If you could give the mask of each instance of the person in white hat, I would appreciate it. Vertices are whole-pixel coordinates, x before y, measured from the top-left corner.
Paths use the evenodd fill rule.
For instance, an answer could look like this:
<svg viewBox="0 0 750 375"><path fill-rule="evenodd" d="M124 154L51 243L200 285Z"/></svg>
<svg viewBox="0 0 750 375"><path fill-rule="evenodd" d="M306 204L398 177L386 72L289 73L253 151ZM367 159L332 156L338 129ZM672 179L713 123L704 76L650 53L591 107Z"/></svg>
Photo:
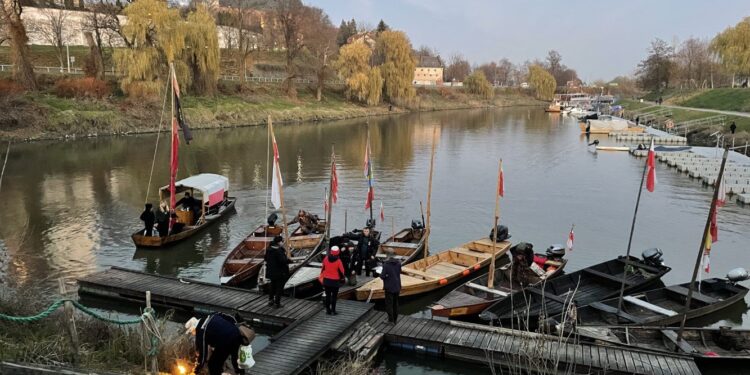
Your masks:
<svg viewBox="0 0 750 375"><path fill-rule="evenodd" d="M198 355L197 362L193 371L194 373L198 373L207 362L209 375L222 375L224 364L231 355L231 362L236 374L243 375L245 374L244 370L239 367L238 358L239 347L244 344L244 338L240 330L236 325L237 321L232 317L228 315L220 313L213 313L199 320L198 318L192 317L185 324L186 334L190 334L195 336L196 351ZM208 359L209 347L213 348L213 351Z"/></svg>

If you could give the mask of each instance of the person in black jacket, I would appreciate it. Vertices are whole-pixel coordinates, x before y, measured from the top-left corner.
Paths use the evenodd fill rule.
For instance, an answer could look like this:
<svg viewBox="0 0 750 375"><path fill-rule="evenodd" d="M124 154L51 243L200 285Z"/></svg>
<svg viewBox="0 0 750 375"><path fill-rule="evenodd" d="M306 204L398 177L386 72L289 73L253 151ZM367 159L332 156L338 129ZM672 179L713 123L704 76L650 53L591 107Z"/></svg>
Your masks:
<svg viewBox="0 0 750 375"><path fill-rule="evenodd" d="M270 283L269 306L281 307L281 297L283 293L284 286L289 277L289 265L292 261L286 256L286 251L282 244L283 240L282 236L275 236L271 244L267 250L264 257L266 268L266 278L270 279Z"/></svg>
<svg viewBox="0 0 750 375"><path fill-rule="evenodd" d="M153 236L153 232L155 221L155 215L151 208L153 207L151 203L145 203L145 209L140 216L140 220L144 221L145 231L145 236Z"/></svg>
<svg viewBox="0 0 750 375"><path fill-rule="evenodd" d="M357 241L357 247L353 256L354 266L352 272L358 275L362 275L362 268L365 268L365 272L366 276L370 276L373 271L375 260L375 255L379 245L379 241L372 236L370 227L365 227L360 234L352 233L345 235L346 237Z"/></svg>
<svg viewBox="0 0 750 375"><path fill-rule="evenodd" d="M385 296L385 306L389 322L396 323L398 315L398 300L401 289L401 281L400 277L401 269L401 263L393 257L393 250L389 248L386 248L386 252L388 256L387 260L383 263L380 277L383 281Z"/></svg>
<svg viewBox="0 0 750 375"><path fill-rule="evenodd" d="M236 374L245 375L244 370L239 367L238 358L239 347L244 344L243 337L235 319L228 315L220 313L213 313L199 320L193 317L184 325L189 333L195 334L195 341L197 356L197 362L193 372L198 373L207 362L209 375L222 375L225 361L231 356L231 362ZM208 360L209 354L209 347L213 349Z"/></svg>

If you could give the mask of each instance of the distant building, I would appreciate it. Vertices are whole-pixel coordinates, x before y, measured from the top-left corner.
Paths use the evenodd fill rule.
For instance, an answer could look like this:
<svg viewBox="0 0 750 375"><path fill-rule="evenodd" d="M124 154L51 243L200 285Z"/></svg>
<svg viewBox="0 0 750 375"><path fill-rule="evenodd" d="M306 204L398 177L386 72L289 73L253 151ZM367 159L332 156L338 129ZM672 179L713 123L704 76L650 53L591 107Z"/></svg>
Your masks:
<svg viewBox="0 0 750 375"><path fill-rule="evenodd" d="M347 40L347 44L349 44L357 42L361 42L366 44L369 48L374 50L376 43L376 33L372 31L367 32L361 32L351 36Z"/></svg>
<svg viewBox="0 0 750 375"><path fill-rule="evenodd" d="M441 85L443 84L443 67L440 61L437 57L429 56L420 56L419 60L416 67L413 82L414 85L432 86Z"/></svg>
<svg viewBox="0 0 750 375"><path fill-rule="evenodd" d="M566 82L566 88L569 89L580 89L582 86L582 81L579 79L575 79Z"/></svg>

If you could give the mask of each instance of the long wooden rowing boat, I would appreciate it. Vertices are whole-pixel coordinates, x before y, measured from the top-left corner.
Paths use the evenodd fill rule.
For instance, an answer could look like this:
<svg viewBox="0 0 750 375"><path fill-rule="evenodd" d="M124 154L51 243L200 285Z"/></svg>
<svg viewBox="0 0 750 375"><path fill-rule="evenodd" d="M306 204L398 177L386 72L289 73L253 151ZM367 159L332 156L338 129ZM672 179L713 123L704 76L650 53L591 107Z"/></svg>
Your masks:
<svg viewBox="0 0 750 375"><path fill-rule="evenodd" d="M393 257L400 261L402 265L410 263L423 256L424 246L424 236L425 232L424 228L407 227L389 237L385 242L380 245L376 254L376 259L381 262L387 258L389 250L393 252Z"/></svg>
<svg viewBox="0 0 750 375"><path fill-rule="evenodd" d="M256 277L263 263L266 250L275 236L281 235L283 228L279 226L269 226L265 224L258 227L236 246L227 256L220 270L220 283L226 285L237 286L250 281Z"/></svg>
<svg viewBox="0 0 750 375"><path fill-rule="evenodd" d="M450 285L479 271L488 266L492 260L493 242L488 238L483 238L439 253L403 266L401 272L401 288L400 296L411 296L426 293ZM382 280L378 278L369 282L356 290L356 299L361 300L376 300L385 298ZM497 242L495 250L496 259L504 256L510 247L510 241Z"/></svg>
<svg viewBox="0 0 750 375"><path fill-rule="evenodd" d="M435 305L431 306L432 315L453 318L469 318L477 315L494 303L505 298L515 290L520 290L524 288L517 281L511 281L511 264L504 264L496 269L494 282L492 287L488 287L488 274L481 275L463 284L439 300ZM542 282L553 278L561 274L567 262L566 258L554 259L548 258L544 261L544 268L545 274L538 276L531 281L531 285L536 285ZM535 254L536 257L547 257L543 254Z"/></svg>
<svg viewBox="0 0 750 375"><path fill-rule="evenodd" d="M620 257L547 281L541 286L530 286L513 293L508 297L493 304L480 314L480 318L486 321L499 323L513 321L523 322L530 327L535 326L541 315L554 316L562 313L564 308L572 303L579 307L617 296L624 280L625 286L625 294L646 289L661 279L671 268L654 261L645 261L632 256L628 257Z"/></svg>
<svg viewBox="0 0 750 375"><path fill-rule="evenodd" d="M630 294L623 297L621 309L618 310L618 298L595 302L577 309L577 314L578 325L633 325L666 326L678 323L685 317L691 319L707 315L721 310L743 300L748 291L745 287L727 280L718 278L711 278L696 283L689 310L684 309L690 283L686 283L634 294Z"/></svg>
<svg viewBox="0 0 750 375"><path fill-rule="evenodd" d="M300 227L296 228L290 235L290 240L288 242L291 256L290 258L291 262L289 265L290 275L294 274L300 269L315 259L327 247L325 246L326 240L325 235L327 227L326 221L321 219L318 223L317 233L305 234ZM270 280L265 278L265 264L259 272L258 287L267 293L270 285Z"/></svg>

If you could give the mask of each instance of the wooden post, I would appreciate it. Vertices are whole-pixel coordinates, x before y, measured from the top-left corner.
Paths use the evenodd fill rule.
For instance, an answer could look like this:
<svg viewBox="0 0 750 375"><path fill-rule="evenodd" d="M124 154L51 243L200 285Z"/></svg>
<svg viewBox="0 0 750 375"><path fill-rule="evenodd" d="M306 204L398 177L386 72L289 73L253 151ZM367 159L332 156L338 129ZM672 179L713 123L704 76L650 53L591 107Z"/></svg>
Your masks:
<svg viewBox="0 0 750 375"><path fill-rule="evenodd" d="M436 144L437 126L433 130L430 167L429 174L427 205L426 229L424 245L424 252L423 257L426 258L429 253L429 238L431 234L431 199L432 185L434 166L435 152Z"/></svg>
<svg viewBox="0 0 750 375"><path fill-rule="evenodd" d="M8 142L8 146L6 152L2 168L2 170L0 170L0 187L2 186L2 182L5 170L7 163L8 158L11 144L11 142Z"/></svg>
<svg viewBox="0 0 750 375"><path fill-rule="evenodd" d="M348 217L348 211L349 210L345 209L345 224L344 233L348 232L347 231Z"/></svg>
<svg viewBox="0 0 750 375"><path fill-rule="evenodd" d="M718 197L722 182L726 163L728 157L729 149L725 148L719 173L716 182L713 197L710 206L709 214L705 225L703 234L696 260L685 304L686 312L689 311L693 293L695 288L695 284L698 274L707 239L709 234L712 220L712 215L716 215L717 203ZM678 329L676 350L679 350L679 345L682 339L687 318L687 314L683 314L679 330Z"/></svg>
<svg viewBox="0 0 750 375"><path fill-rule="evenodd" d="M332 198L333 196L333 171L335 167L335 158L334 143L331 146L332 153L331 151L331 166L329 184L328 194L327 198L328 202L328 209L326 221L326 238L330 241L330 234L332 214L333 204Z"/></svg>
<svg viewBox="0 0 750 375"><path fill-rule="evenodd" d="M73 312L73 304L69 301L64 302L64 311L66 318L67 327L73 350L74 358L74 363L77 363L79 359L79 343ZM59 288L59 292L62 298L67 298L66 294L67 294L65 283L63 278L59 278L58 281Z"/></svg>
<svg viewBox="0 0 750 375"><path fill-rule="evenodd" d="M496 249L498 233L497 228L498 226L500 213L499 202L500 195L499 194L499 185L495 192L496 200L495 198L494 226L491 233L494 233L492 240L492 256L490 264L489 274L488 279L488 288L494 288L494 282L496 258ZM498 175L498 185L500 180L500 175L502 172L502 158L499 162Z"/></svg>
<svg viewBox="0 0 750 375"><path fill-rule="evenodd" d="M291 252L289 244L289 235L287 222L286 215L286 208L284 202L283 184L279 186L278 185L280 202L280 208L282 216L285 240L284 248L286 249L286 253L287 257L291 257ZM268 119L269 130L271 133L273 142L275 143L275 136L273 130L272 119L269 114ZM282 181L281 177L280 166L277 165L275 169L276 169L276 175L277 181L281 183ZM274 163L276 163L275 156L274 158Z"/></svg>
<svg viewBox="0 0 750 375"><path fill-rule="evenodd" d="M158 364L158 360L156 355L152 356L151 356L150 362L151 368L151 373L157 375L155 374L159 374ZM151 306L151 293L150 291L146 291L146 308L150 311L152 307Z"/></svg>
<svg viewBox="0 0 750 375"><path fill-rule="evenodd" d="M396 235L395 228L395 220L393 216L391 216L392 232L392 237Z"/></svg>

